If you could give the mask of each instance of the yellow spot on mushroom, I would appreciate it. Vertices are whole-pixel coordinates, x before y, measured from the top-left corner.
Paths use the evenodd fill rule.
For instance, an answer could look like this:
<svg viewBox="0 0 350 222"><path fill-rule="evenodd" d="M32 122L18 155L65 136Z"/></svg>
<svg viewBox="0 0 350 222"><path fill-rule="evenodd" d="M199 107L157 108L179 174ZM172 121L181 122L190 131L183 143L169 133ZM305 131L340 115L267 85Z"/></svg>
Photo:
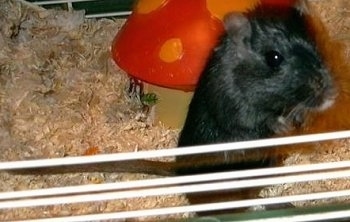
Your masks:
<svg viewBox="0 0 350 222"><path fill-rule="evenodd" d="M168 63L176 61L180 59L182 59L181 58L183 54L183 46L181 40L178 38L173 38L164 42L160 49L159 54L160 59Z"/></svg>
<svg viewBox="0 0 350 222"><path fill-rule="evenodd" d="M164 6L168 1L169 0L139 0L137 3L136 8L136 12L142 14L146 14L151 12L159 8Z"/></svg>
<svg viewBox="0 0 350 222"><path fill-rule="evenodd" d="M213 16L223 21L223 17L228 13L232 11L240 12L244 12L257 6L260 2L260 0L241 0L237 1L229 0L206 0L207 4L207 8Z"/></svg>

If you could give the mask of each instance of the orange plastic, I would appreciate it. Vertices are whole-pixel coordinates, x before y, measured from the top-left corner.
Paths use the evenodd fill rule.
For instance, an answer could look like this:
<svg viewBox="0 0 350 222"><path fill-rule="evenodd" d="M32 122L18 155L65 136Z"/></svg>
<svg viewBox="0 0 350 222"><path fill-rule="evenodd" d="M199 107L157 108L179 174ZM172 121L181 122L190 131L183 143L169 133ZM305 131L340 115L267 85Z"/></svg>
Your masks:
<svg viewBox="0 0 350 222"><path fill-rule="evenodd" d="M296 0L261 0L262 4L265 5L271 6L274 7L286 7L291 6L295 4Z"/></svg>
<svg viewBox="0 0 350 222"><path fill-rule="evenodd" d="M166 2L168 0L149 0L145 1L139 1L135 8L135 11L138 13L142 14L146 14L151 12L157 9L162 7Z"/></svg>
<svg viewBox="0 0 350 222"><path fill-rule="evenodd" d="M207 7L211 14L221 20L223 20L223 17L230 11L234 11L243 12L247 10L252 9L258 5L260 4L260 0L247 0L249 1L241 0L206 0Z"/></svg>
<svg viewBox="0 0 350 222"><path fill-rule="evenodd" d="M209 56L211 51L214 47L223 31L222 17L227 13L231 11L244 11L254 8L261 1L270 4L286 5L291 4L292 0L242 0L243 1L230 0L139 0L135 7L135 9L115 38L112 47L112 52L113 58L119 66L132 76L140 80L159 86L187 91L193 90Z"/></svg>

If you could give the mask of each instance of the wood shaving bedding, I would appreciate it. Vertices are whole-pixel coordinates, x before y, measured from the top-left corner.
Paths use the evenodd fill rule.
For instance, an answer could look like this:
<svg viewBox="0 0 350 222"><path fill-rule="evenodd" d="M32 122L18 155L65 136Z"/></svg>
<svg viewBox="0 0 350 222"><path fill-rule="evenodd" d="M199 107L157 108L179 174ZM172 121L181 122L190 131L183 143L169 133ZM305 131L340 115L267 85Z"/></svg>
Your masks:
<svg viewBox="0 0 350 222"><path fill-rule="evenodd" d="M99 153L131 152L141 150L175 147L177 142L178 130L169 129L161 125L152 125L143 112L141 106L127 97L125 90L128 80L126 74L116 66L111 59L109 50L114 36L125 21L121 19L116 20L106 19L85 19L82 11L45 10L26 6L17 1L6 0L0 2L0 49L0 129L0 161L48 158L83 155L92 147L97 147ZM173 195L164 197L140 198L94 203L88 203L6 210L0 211L0 221L6 220L87 214L178 205L186 203L186 199L182 196ZM102 183L150 178L155 176L123 173L115 174L93 173L37 176L25 175L14 175L0 172L0 191L9 191L97 183ZM185 215L173 215L178 218Z"/></svg>

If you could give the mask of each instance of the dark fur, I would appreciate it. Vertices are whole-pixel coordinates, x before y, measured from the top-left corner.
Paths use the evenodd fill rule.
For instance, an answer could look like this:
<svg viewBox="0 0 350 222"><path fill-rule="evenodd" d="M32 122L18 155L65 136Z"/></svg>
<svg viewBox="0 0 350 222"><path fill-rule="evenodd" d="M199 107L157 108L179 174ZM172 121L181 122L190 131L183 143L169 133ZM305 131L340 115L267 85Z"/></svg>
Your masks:
<svg viewBox="0 0 350 222"><path fill-rule="evenodd" d="M244 16L237 14L231 14L226 20L227 32L213 54L199 81L196 91L189 107L188 115L179 140L179 146L184 146L253 139L269 137L280 131L282 126L278 119L282 116L287 117L289 124L293 125L297 122L302 122L303 113L310 109L316 108L332 96L334 89L330 75L324 66L312 43L307 40L306 30L302 28L303 24L300 16L293 12L294 16L287 19L265 18L253 18L249 20ZM266 64L265 53L271 50L277 50L285 59L278 68L272 68ZM300 105L300 111L288 117L289 112Z"/></svg>
<svg viewBox="0 0 350 222"><path fill-rule="evenodd" d="M288 12L276 13L270 11L265 13L258 10L247 15L234 13L227 16L225 21L226 33L214 51L204 71L201 76L189 108L187 117L178 142L179 147L266 138L283 134L303 124L305 116L309 111L322 110L331 105L335 98L336 93L331 76L323 64L314 46L310 40L301 15L294 9ZM281 161L265 150L259 150L221 152L196 155L177 156L177 174L183 175L188 174L266 167L278 165ZM186 195L192 204L228 201L236 199L256 198L260 188L227 191L211 193L192 193ZM217 212L202 212L201 215L227 213L227 210ZM276 52L280 59L276 61L270 59ZM291 207L291 204L274 206L278 208Z"/></svg>
<svg viewBox="0 0 350 222"><path fill-rule="evenodd" d="M334 100L335 91L330 74L324 66L312 42L308 38L308 34L302 17L295 9L288 12L278 13L257 11L246 15L235 13L228 15L225 20L226 33L219 44L215 49L200 79L189 108L188 114L178 142L179 147L195 145L248 140L270 137L281 134L303 123L305 114L311 110L318 110L325 102ZM266 54L274 50L285 58L280 65L273 67L266 61ZM178 157L178 162L191 162L196 167L197 163L193 156ZM225 156L225 161L231 162L237 152L224 153L214 155Z"/></svg>

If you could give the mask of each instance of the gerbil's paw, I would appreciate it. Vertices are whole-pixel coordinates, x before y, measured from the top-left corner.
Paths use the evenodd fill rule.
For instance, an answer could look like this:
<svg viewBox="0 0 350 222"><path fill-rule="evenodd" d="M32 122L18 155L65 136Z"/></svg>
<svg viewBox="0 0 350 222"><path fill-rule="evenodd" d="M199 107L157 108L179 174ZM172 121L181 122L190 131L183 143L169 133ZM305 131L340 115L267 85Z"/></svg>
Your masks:
<svg viewBox="0 0 350 222"><path fill-rule="evenodd" d="M293 130L294 128L293 124L284 117L283 116L279 116L276 121L272 124L271 128L275 134L285 134Z"/></svg>
<svg viewBox="0 0 350 222"><path fill-rule="evenodd" d="M260 211L273 210L284 209L295 208L295 206L291 203L281 203L277 204L261 205L259 205L252 207L249 208L248 211Z"/></svg>

